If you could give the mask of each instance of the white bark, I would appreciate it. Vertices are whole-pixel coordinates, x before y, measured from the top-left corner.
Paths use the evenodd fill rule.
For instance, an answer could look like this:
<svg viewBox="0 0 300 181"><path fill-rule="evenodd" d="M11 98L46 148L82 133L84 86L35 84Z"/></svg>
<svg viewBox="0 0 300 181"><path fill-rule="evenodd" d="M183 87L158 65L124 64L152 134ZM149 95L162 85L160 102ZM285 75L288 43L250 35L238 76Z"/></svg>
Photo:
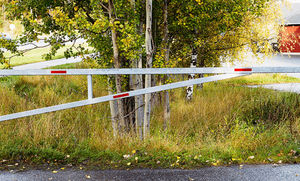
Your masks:
<svg viewBox="0 0 300 181"><path fill-rule="evenodd" d="M114 26L111 29L112 42L113 46L113 51L114 67L117 68L121 68L121 64L119 58L119 51L117 43L117 33ZM120 122L119 125L119 129L120 133L124 133L125 131L126 125L124 115L124 106L123 101L124 100L120 99L118 101L117 99L118 107L118 117ZM120 75L116 75L115 78L116 83L116 87L117 93L121 93L122 91L121 77ZM109 0L109 16L111 24L114 24L113 11L113 4L112 0Z"/></svg>
<svg viewBox="0 0 300 181"><path fill-rule="evenodd" d="M144 109L143 105L144 101L144 96L142 95L138 95L140 96L135 96L135 122L136 132L141 141L142 139L143 141L143 131L144 113ZM143 87L143 76L141 75L134 75L134 86L135 90L144 88ZM142 49L140 49L139 52L140 55L139 55L138 59L134 61L134 67L137 68L143 68L142 65ZM141 35L143 31L142 22L142 20L136 27L136 32ZM131 4L132 4L134 10L136 9L135 6L136 8L135 0L131 0Z"/></svg>
<svg viewBox="0 0 300 181"><path fill-rule="evenodd" d="M164 94L164 128L165 130L169 128L170 126L170 108L169 95L169 91L165 91Z"/></svg>
<svg viewBox="0 0 300 181"><path fill-rule="evenodd" d="M118 117L118 108L117 101L109 101L110 106L111 118L112 122L113 134L115 138L118 134L118 127L119 127L117 119ZM113 93L111 88L109 85L109 89L108 91L109 95L112 95ZM110 82L109 79L110 81L110 77L108 77L108 82Z"/></svg>
<svg viewBox="0 0 300 181"><path fill-rule="evenodd" d="M196 67L197 59L197 53L195 49L193 49L192 54L190 66L190 68L194 68ZM193 92L193 90L194 86L192 85L190 86L188 86L186 90L186 98L188 101L192 100ZM190 74L189 76L189 80L192 79L196 78L195 77L195 74Z"/></svg>
<svg viewBox="0 0 300 181"><path fill-rule="evenodd" d="M164 47L164 58L165 62L168 62L169 60L169 53L170 51L169 42L168 38L169 39L168 21L168 0L164 0L164 35L163 39ZM170 124L170 106L169 95L169 91L165 91L163 94L164 96L164 128L165 130L169 128ZM165 75L164 78L164 83L165 83L169 76Z"/></svg>
<svg viewBox="0 0 300 181"><path fill-rule="evenodd" d="M151 37L152 31L152 27L151 29L152 23L152 0L146 0L146 37L145 39L147 60L146 65L147 68L151 68L152 66L152 35ZM150 124L151 104L151 94L146 94L145 97L145 102L144 121L144 138L146 138L150 133ZM146 75L145 78L145 88L151 87L151 75Z"/></svg>
<svg viewBox="0 0 300 181"><path fill-rule="evenodd" d="M136 119L136 127L138 135L141 140L143 139L143 133L144 115L144 111L143 102L144 104L143 97L144 99L143 95L140 95L135 97L135 105L136 115L135 113ZM143 87L143 79L142 75L135 75L135 80L136 90L138 89L142 89ZM137 62L137 68L142 68L142 56L140 56Z"/></svg>

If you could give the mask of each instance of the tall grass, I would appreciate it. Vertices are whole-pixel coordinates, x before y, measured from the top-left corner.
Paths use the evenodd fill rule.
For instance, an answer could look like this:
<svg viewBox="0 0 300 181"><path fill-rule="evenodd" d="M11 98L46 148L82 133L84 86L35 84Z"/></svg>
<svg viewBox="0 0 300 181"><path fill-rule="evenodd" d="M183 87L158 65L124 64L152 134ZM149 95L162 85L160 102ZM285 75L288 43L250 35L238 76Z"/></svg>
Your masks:
<svg viewBox="0 0 300 181"><path fill-rule="evenodd" d="M167 130L163 130L163 115L162 106L158 105L153 112L151 126L151 137L143 142L138 140L135 135L128 135L122 138L114 138L112 133L108 103L104 103L83 107L8 121L0 123L0 159L21 160L28 162L47 163L46 161L64 163L88 163L113 168L121 166L129 167L134 166L145 167L192 167L206 165L214 165L246 162L251 163L276 162L280 160L284 162L299 161L299 140L300 118L299 95L290 93L284 93L260 88L254 89L236 85L232 87L232 82L225 81L205 84L203 90L197 90L192 102L185 102L183 89L171 90L171 127ZM85 99L87 95L86 76L37 76L33 77L0 77L0 115ZM94 76L94 96L102 96L108 94L102 76ZM123 155L129 155L129 158L124 158ZM249 156L254 156L254 159L249 159ZM232 80L236 82L241 80Z"/></svg>

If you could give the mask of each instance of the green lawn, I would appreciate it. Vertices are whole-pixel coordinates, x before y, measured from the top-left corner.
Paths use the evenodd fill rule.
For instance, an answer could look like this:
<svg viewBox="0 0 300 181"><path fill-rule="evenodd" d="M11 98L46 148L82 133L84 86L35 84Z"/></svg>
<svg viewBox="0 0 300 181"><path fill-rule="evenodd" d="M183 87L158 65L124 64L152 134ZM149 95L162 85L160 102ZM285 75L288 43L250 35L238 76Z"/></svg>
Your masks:
<svg viewBox="0 0 300 181"><path fill-rule="evenodd" d="M246 76L220 81L228 85L234 86L247 85L256 85L263 84L282 83L291 83L300 82L300 79L292 77L282 74L275 73L273 74L254 74Z"/></svg>
<svg viewBox="0 0 300 181"><path fill-rule="evenodd" d="M24 56L13 57L10 62L12 67L14 66L26 64L33 63L37 62L46 61L43 56L44 55L50 51L50 47L46 47L46 48L37 49L24 53ZM57 54L51 59L55 59L64 58L64 51L71 46L69 45L58 50ZM10 56L10 54L6 52L6 56ZM4 67L3 65L0 65L0 69ZM87 47L89 46L85 45L83 46ZM89 50L92 50L90 47Z"/></svg>

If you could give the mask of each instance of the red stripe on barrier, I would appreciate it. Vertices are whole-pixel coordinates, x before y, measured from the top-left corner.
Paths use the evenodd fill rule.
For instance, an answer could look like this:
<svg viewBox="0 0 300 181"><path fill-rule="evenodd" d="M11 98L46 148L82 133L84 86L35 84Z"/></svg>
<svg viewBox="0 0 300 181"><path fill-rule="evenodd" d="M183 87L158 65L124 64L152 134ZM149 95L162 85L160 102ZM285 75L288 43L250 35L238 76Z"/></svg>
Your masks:
<svg viewBox="0 0 300 181"><path fill-rule="evenodd" d="M126 93L122 94L113 96L113 98L119 98L129 96L129 93Z"/></svg>
<svg viewBox="0 0 300 181"><path fill-rule="evenodd" d="M66 74L68 72L66 71L51 71L51 74Z"/></svg>
<svg viewBox="0 0 300 181"><path fill-rule="evenodd" d="M252 71L252 68L235 68L234 71Z"/></svg>

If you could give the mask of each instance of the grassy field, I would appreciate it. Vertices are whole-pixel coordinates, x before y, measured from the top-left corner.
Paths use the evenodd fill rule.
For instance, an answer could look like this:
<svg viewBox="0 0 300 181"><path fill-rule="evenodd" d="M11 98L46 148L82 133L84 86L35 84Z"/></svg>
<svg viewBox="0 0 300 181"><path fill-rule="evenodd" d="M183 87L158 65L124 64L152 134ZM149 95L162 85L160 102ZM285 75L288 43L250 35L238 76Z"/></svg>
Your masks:
<svg viewBox="0 0 300 181"><path fill-rule="evenodd" d="M43 48L37 49L24 53L24 56L21 56L13 57L10 62L10 66L14 66L32 63L38 62L45 61L44 56L45 54L49 53L50 49L50 47L45 47L47 48ZM23 28L20 22L14 21L16 22L5 22L1 28L0 26L0 32L4 32L9 34L12 35L12 33L9 29L9 27L10 23L11 23L15 24L16 28L14 32L15 37L16 36L21 34L23 30ZM66 46L58 50L57 54L55 56L54 55L52 59L55 59L64 58L64 52L66 49L71 47L71 45L66 45ZM5 53L5 56L10 57L8 56L12 56L8 53ZM0 65L0 69L3 69L4 67L1 63ZM84 44L82 45L87 48L88 48L88 45ZM88 49L91 51L91 48Z"/></svg>
<svg viewBox="0 0 300 181"><path fill-rule="evenodd" d="M24 53L24 56L20 56L14 57L11 59L10 63L12 67L14 66L26 64L38 62L47 61L44 59L44 55L50 51L50 47L46 47L46 48L37 49ZM57 54L52 58L53 60L56 59L65 58L64 53L66 50L66 49L71 47L71 45L66 45L66 46L58 50ZM7 52L5 56L9 57L11 55L8 53ZM4 66L0 64L0 69L4 68ZM83 46L87 47L89 46L85 45ZM88 49L91 50L91 49L92 48Z"/></svg>
<svg viewBox="0 0 300 181"><path fill-rule="evenodd" d="M151 138L141 142L133 135L129 135L122 138L113 138L110 118L109 103L104 103L9 121L0 123L0 161L0 168L8 168L7 165L38 165L55 166L72 164L80 167L117 168L141 168L145 167L158 168L192 168L233 164L256 163L289 163L300 162L300 146L299 142L300 118L300 95L291 93L278 92L261 88L248 88L243 85L251 84L279 82L295 82L299 80L276 74L272 75L254 75L223 81L205 84L203 90L196 90L193 101L187 103L184 98L184 89L171 90L171 128L164 132L162 106L158 105L153 111L151 122ZM84 99L87 97L86 76L58 76L54 77L46 76L36 76L34 77L0 77L0 115ZM94 96L102 96L108 94L102 76L94 76ZM67 65L68 68L77 68L83 65Z"/></svg>

